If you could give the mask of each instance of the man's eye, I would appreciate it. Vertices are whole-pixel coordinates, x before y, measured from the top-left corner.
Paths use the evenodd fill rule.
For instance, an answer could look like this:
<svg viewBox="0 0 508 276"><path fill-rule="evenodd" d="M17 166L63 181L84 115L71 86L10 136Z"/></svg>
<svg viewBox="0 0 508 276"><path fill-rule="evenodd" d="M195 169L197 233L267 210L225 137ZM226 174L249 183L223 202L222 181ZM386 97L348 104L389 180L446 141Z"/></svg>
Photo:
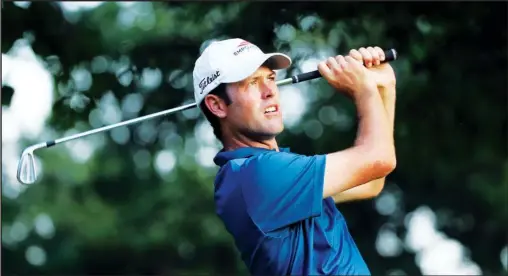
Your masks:
<svg viewBox="0 0 508 276"><path fill-rule="evenodd" d="M252 85L258 84L257 83L257 79L253 80L249 83Z"/></svg>

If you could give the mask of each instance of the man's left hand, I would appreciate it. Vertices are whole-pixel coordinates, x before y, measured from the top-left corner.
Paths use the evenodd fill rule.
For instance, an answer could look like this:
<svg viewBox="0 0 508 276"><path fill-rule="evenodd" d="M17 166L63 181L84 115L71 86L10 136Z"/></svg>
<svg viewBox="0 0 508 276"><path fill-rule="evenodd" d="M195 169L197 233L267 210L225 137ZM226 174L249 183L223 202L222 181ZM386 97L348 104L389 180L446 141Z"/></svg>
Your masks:
<svg viewBox="0 0 508 276"><path fill-rule="evenodd" d="M372 76L374 77L378 87L383 90L387 89L394 88L396 84L396 79L394 71L392 67L388 62L384 63L381 63L385 58L384 50L377 46L375 47L364 47L357 49L352 49L349 54L353 58L361 62L372 72Z"/></svg>

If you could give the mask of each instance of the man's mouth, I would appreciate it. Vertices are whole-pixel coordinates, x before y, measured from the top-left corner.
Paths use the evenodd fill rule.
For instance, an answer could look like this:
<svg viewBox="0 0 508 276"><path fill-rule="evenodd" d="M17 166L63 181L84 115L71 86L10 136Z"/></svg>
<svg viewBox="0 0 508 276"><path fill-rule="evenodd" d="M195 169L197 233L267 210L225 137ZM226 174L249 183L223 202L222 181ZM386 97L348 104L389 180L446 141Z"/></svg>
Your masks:
<svg viewBox="0 0 508 276"><path fill-rule="evenodd" d="M277 113L278 111L278 106L276 105L272 105L268 107L267 107L264 112L264 114L268 114Z"/></svg>

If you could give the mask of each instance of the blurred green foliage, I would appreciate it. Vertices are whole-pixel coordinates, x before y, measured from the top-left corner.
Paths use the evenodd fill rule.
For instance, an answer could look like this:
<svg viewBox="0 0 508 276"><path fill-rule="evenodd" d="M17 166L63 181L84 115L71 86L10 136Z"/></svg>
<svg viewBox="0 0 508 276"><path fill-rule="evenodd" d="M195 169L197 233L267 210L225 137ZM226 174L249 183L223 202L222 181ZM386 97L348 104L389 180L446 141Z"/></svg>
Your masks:
<svg viewBox="0 0 508 276"><path fill-rule="evenodd" d="M374 45L398 50L401 59L393 63L398 79L396 134L398 168L388 178L387 190L399 189L404 194L399 209L405 214L424 204L439 213L439 229L469 248L471 257L485 273L500 273L499 251L506 245L508 184L506 93L507 60L506 3L456 2L439 3L295 2L153 2L133 3L129 10L109 1L77 15L65 15L57 2L33 2L26 10L6 1L3 5L2 52L9 50L15 41L28 33L35 37L32 46L36 54L42 57L55 78L55 102L47 126L55 131L56 139L71 129L82 131L108 123L99 119L94 124L92 118L107 108L105 102L139 104L139 110L121 113L124 120L192 102L192 68L205 40L241 36L268 51L276 50L290 53L296 65L321 51L329 55L345 53L352 48ZM37 153L45 169L39 182L14 199L2 196L2 237L22 222L28 229L25 238L16 242L2 238L3 272L7 275L46 274L246 274L231 239L214 213L213 190L214 165L208 166L194 156L218 149L216 141L201 149L205 134L199 132L204 118L194 110L157 119L119 131L86 138L99 148L86 162L75 161L63 145ZM331 152L349 146L355 137L354 107L347 99L332 92L322 79L298 85L311 100L300 122L280 136L279 143L303 154ZM420 274L414 254L408 251L394 257L382 257L376 250L375 243L379 228L387 222L395 224L400 238L405 234L404 216L384 216L377 213L372 200L338 206L347 219L351 231L373 273L381 275L398 268L409 275ZM43 266L30 266L25 257L27 248L36 243L48 253ZM34 232L34 220L43 213L50 216L55 229L49 238ZM77 72L92 74L91 84L83 88L76 77ZM172 170L159 173L156 163L165 165ZM294 65L286 74L301 72ZM38 141L23 141L24 146Z"/></svg>

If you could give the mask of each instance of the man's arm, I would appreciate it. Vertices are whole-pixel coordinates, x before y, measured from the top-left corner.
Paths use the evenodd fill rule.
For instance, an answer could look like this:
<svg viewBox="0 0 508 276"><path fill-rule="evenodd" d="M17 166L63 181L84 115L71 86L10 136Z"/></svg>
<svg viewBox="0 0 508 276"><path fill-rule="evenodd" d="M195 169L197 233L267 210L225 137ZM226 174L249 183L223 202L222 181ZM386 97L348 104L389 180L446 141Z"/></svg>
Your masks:
<svg viewBox="0 0 508 276"><path fill-rule="evenodd" d="M345 191L337 194L333 196L335 203L339 203L351 201L367 199L375 197L381 192L384 186L386 177L383 177L378 179L374 180L362 185L360 185ZM396 99L396 88L394 84L392 87L384 88L383 87L379 88L380 95L382 96L383 104L386 111L386 115L389 122L389 131L393 134L394 130L395 105ZM391 143L394 143L393 135L392 136Z"/></svg>
<svg viewBox="0 0 508 276"><path fill-rule="evenodd" d="M388 129L391 134L390 144L394 145L394 140L393 136L394 128L395 106L396 98L396 81L394 72L390 65L385 63L381 65L380 61L384 59L384 53L382 49L378 47L370 47L350 51L350 56L366 65L369 71L372 71L377 84L379 93L382 99L385 111L385 115L389 122ZM367 199L377 196L383 189L385 181L385 177L383 177L334 195L333 198L336 203L357 200Z"/></svg>
<svg viewBox="0 0 508 276"><path fill-rule="evenodd" d="M354 100L359 118L359 124L357 138L354 145L347 149L326 155L326 161L323 190L323 199L379 178L384 177L394 169L396 164L395 153L392 141L392 134L389 130L389 123L382 100L372 76L362 64L350 57L339 56L335 59L328 59L326 63L321 63L318 67L321 74L334 88L349 94Z"/></svg>

